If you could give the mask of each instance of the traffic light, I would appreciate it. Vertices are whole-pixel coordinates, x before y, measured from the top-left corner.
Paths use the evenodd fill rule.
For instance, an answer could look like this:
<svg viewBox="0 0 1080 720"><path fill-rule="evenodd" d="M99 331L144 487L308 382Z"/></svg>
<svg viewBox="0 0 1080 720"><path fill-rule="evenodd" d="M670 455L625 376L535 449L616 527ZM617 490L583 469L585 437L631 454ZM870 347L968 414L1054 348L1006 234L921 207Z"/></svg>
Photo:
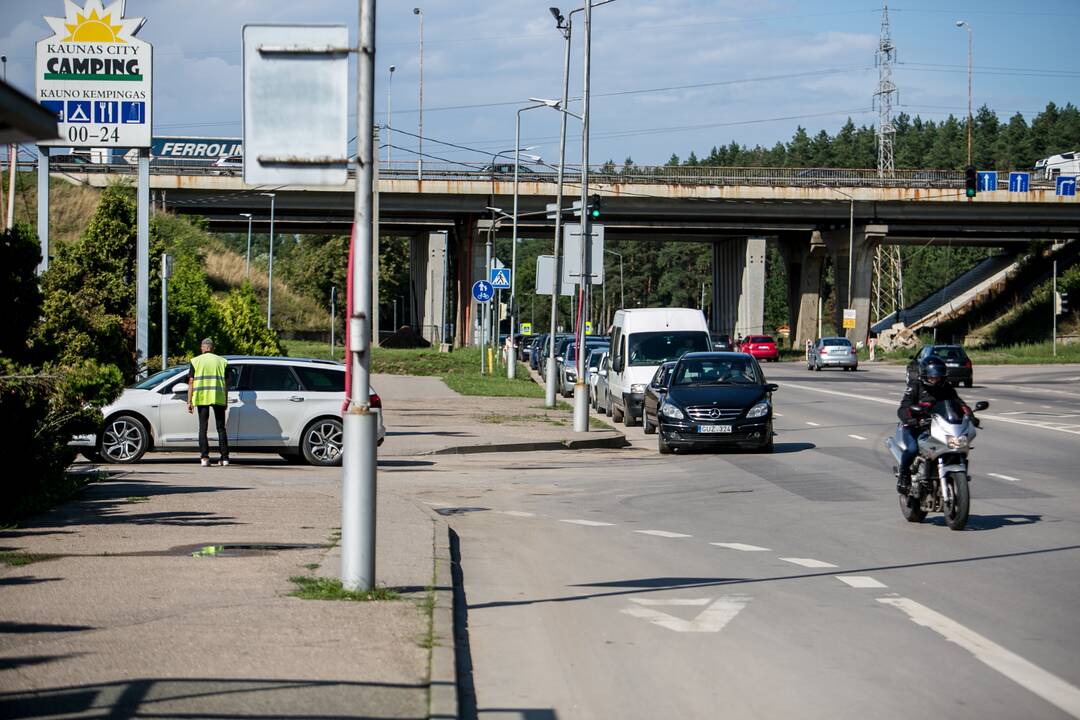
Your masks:
<svg viewBox="0 0 1080 720"><path fill-rule="evenodd" d="M974 198L977 193L977 173L976 168L972 165L970 165L965 168L965 182L966 196L969 198Z"/></svg>
<svg viewBox="0 0 1080 720"><path fill-rule="evenodd" d="M595 221L600 219L601 214L602 201L600 195L592 195L589 199L589 215L591 220Z"/></svg>

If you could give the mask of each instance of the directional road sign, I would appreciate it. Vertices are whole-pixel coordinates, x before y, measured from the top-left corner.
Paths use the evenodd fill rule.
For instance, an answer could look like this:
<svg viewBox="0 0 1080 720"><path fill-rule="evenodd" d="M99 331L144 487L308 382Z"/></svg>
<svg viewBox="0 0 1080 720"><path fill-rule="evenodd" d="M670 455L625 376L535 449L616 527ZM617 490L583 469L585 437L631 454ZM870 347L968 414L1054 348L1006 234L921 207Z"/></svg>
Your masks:
<svg viewBox="0 0 1080 720"><path fill-rule="evenodd" d="M511 285L510 281L511 271L506 268L491 268L489 280L490 284L494 289L499 290L510 289Z"/></svg>
<svg viewBox="0 0 1080 720"><path fill-rule="evenodd" d="M492 300L494 293L494 289L491 284L482 280L474 283L472 287L472 295L475 300L480 303L486 303Z"/></svg>
<svg viewBox="0 0 1080 720"><path fill-rule="evenodd" d="M977 185L980 192L988 192L997 190L997 171L981 171L977 173Z"/></svg>
<svg viewBox="0 0 1080 720"><path fill-rule="evenodd" d="M1009 192L1028 192L1029 188L1030 174L1023 172L1011 172L1009 175Z"/></svg>
<svg viewBox="0 0 1080 720"><path fill-rule="evenodd" d="M1077 177L1058 176L1056 180L1056 195L1061 196L1075 196L1076 194Z"/></svg>

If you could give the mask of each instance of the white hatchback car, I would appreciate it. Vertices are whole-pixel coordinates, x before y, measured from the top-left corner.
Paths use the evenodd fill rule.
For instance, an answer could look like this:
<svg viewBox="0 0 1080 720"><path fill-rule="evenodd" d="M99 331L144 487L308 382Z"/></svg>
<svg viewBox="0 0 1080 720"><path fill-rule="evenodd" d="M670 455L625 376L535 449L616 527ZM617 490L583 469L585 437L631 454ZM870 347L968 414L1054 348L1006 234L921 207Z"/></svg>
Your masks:
<svg viewBox="0 0 1080 720"><path fill-rule="evenodd" d="M226 423L230 452L275 452L290 460L304 460L315 465L336 465L341 463L342 434L342 409L345 398L345 365L332 361L278 357L228 356L228 399ZM80 435L70 443L91 460L113 463L133 463L151 450L198 450L198 422L196 416L187 412L187 390L188 364L166 369L123 391L118 400L102 408L105 423L99 435ZM378 419L378 442L381 446L385 436L380 399L372 388L371 402ZM211 418L209 436L211 451L217 450L217 433Z"/></svg>

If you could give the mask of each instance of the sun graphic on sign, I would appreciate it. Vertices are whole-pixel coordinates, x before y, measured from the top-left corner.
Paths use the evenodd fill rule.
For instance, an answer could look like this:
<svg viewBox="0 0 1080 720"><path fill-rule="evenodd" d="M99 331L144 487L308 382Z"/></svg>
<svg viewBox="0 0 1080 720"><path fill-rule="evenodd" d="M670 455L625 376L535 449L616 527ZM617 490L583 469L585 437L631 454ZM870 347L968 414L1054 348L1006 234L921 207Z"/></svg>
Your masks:
<svg viewBox="0 0 1080 720"><path fill-rule="evenodd" d="M64 0L65 8L65 18L48 17L44 18L61 42L90 43L128 43L143 24L143 18L123 18L125 0L117 0L105 8L100 0L86 0L84 7L80 8L73 0Z"/></svg>

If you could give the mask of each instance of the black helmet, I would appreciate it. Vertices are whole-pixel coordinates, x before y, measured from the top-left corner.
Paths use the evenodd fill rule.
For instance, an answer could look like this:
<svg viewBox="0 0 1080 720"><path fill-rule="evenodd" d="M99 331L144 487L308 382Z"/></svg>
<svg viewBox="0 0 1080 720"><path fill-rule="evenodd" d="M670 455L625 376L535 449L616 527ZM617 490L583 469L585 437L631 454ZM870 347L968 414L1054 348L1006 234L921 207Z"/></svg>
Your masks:
<svg viewBox="0 0 1080 720"><path fill-rule="evenodd" d="M928 356L922 363L920 369L920 380L924 383L931 385L936 385L942 383L947 375L947 371L945 363L942 359L936 356Z"/></svg>

